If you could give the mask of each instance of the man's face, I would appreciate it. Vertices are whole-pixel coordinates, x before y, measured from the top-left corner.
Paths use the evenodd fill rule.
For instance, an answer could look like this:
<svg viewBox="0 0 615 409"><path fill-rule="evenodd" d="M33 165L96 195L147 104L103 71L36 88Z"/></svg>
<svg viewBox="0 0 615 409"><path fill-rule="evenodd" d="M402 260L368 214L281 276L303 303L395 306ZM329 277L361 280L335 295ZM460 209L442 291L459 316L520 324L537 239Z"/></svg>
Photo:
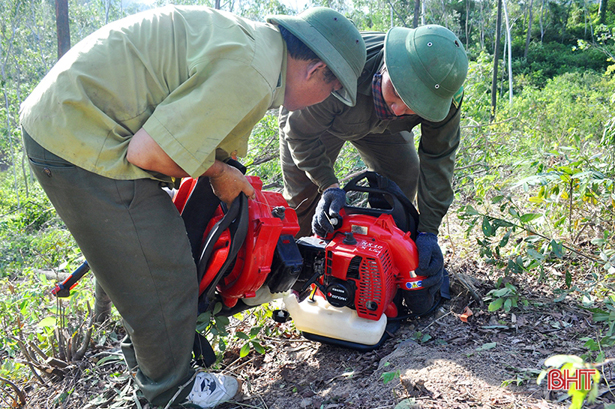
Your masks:
<svg viewBox="0 0 615 409"><path fill-rule="evenodd" d="M325 67L324 65L314 70L313 74L308 77L303 77L298 81L293 83L294 87L287 84L284 101L284 107L290 111L299 110L319 103L325 100L332 92L342 88L341 83L336 79L330 82L325 82Z"/></svg>
<svg viewBox="0 0 615 409"><path fill-rule="evenodd" d="M382 92L384 100L391 110L396 116L409 115L415 114L416 113L407 107L393 86L389 76L388 71L385 70L382 75Z"/></svg>

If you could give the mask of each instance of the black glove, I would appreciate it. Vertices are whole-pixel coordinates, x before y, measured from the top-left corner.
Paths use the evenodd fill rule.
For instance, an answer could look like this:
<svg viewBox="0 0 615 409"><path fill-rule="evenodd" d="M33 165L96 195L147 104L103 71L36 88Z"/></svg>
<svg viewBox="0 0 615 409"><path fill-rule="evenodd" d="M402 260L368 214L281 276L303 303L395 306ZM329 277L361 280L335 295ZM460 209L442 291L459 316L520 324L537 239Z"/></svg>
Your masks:
<svg viewBox="0 0 615 409"><path fill-rule="evenodd" d="M443 255L437 241L437 236L432 233L420 232L416 240L416 244L418 251L418 255L419 261L417 269L415 271L416 274L422 276L432 276L441 272L443 268Z"/></svg>
<svg viewBox="0 0 615 409"><path fill-rule="evenodd" d="M439 272L422 280L422 284L423 288L419 290L407 291L402 291L405 303L405 305L412 314L418 316L423 316L432 313L440 302L442 297L450 300L448 285L449 286L448 274L446 270L442 268Z"/></svg>
<svg viewBox="0 0 615 409"><path fill-rule="evenodd" d="M329 233L334 232L334 227L331 222L331 217L338 217L340 211L346 203L346 194L344 190L340 188L329 188L324 191L315 211L312 221L312 229L318 236L325 237Z"/></svg>

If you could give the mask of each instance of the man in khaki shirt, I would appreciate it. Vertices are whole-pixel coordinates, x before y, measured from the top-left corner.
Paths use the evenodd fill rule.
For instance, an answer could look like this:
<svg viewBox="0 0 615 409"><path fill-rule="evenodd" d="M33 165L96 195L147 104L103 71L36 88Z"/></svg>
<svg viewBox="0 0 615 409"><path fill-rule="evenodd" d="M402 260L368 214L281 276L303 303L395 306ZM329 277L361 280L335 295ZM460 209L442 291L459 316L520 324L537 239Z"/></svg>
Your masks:
<svg viewBox="0 0 615 409"><path fill-rule="evenodd" d="M365 45L357 29L342 15L328 8L313 8L296 17L276 16L261 24L209 8L169 6L131 16L105 26L76 45L51 70L22 105L20 116L26 149L34 173L77 242L102 287L122 316L127 335L122 345L125 359L138 387L153 405L189 403L208 408L233 398L240 386L233 377L192 370L189 363L195 334L198 290L196 268L183 221L163 188L179 176L208 177L214 194L228 205L242 192L250 198L255 192L241 172L225 163L232 156L245 154L250 131L267 109L285 105L291 112L322 101L332 93L345 104L355 105L357 80L365 62Z"/></svg>

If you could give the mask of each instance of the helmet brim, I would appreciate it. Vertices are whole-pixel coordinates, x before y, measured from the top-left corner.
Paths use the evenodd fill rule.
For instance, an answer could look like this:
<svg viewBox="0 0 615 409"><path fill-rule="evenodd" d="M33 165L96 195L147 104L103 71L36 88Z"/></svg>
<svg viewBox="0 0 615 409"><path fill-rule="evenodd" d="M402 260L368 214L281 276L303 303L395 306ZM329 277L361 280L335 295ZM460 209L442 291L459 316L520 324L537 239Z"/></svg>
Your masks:
<svg viewBox="0 0 615 409"><path fill-rule="evenodd" d="M409 42L414 40L414 29L401 28L397 27L389 30L385 38L384 53L385 63L392 83L404 103L419 116L433 122L439 122L446 118L450 110L453 97L442 97L436 94L424 84L410 62L409 53Z"/></svg>
<svg viewBox="0 0 615 409"><path fill-rule="evenodd" d="M349 64L336 48L314 27L304 20L298 17L292 16L281 15L267 17L267 22L283 26L306 45L326 64L343 86L340 90L333 92L334 96L347 105L352 107L356 104L357 84L358 78Z"/></svg>

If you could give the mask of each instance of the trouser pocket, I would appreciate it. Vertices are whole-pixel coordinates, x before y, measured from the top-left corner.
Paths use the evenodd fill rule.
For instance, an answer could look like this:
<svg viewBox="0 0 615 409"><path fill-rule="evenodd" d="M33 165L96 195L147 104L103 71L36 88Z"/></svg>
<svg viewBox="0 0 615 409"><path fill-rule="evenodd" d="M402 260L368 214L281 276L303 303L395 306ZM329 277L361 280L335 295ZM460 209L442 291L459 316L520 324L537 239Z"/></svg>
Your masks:
<svg viewBox="0 0 615 409"><path fill-rule="evenodd" d="M23 139L31 168L41 183L47 178L51 178L58 172L76 169L75 165L52 153L39 144L28 134L26 130L23 130Z"/></svg>

